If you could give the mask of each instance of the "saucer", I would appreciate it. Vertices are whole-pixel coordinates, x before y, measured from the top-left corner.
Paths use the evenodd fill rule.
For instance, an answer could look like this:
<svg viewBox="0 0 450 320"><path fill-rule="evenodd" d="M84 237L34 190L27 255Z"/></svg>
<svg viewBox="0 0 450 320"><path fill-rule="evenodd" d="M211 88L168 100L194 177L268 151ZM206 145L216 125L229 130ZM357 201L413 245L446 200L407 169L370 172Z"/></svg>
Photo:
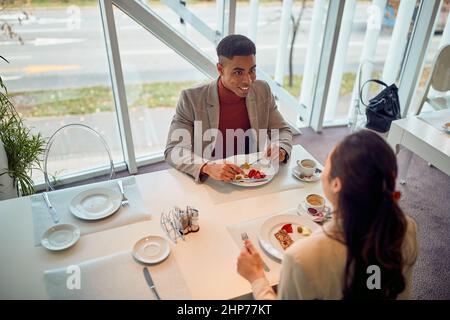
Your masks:
<svg viewBox="0 0 450 320"><path fill-rule="evenodd" d="M306 204L307 203L303 200L299 205L297 209L297 213L300 214L305 214L309 216L314 222L321 223L331 219L331 209L329 206L325 205L324 210L315 214L310 213L307 209Z"/></svg>
<svg viewBox="0 0 450 320"><path fill-rule="evenodd" d="M304 182L315 182L320 180L321 169L316 169L315 173L311 176L303 176L300 172L297 167L294 167L292 170L292 175L296 178Z"/></svg>
<svg viewBox="0 0 450 320"><path fill-rule="evenodd" d="M167 240L159 236L155 236L151 235L153 236L148 236L141 239L134 245L132 253L134 258L139 261L145 264L155 264L161 262L167 258L170 252L169 244Z"/></svg>
<svg viewBox="0 0 450 320"><path fill-rule="evenodd" d="M42 246L49 250L54 251L59 251L64 250L72 246L77 242L80 237L80 231L78 227L74 225L70 224L58 224L49 228L43 235L41 241Z"/></svg>

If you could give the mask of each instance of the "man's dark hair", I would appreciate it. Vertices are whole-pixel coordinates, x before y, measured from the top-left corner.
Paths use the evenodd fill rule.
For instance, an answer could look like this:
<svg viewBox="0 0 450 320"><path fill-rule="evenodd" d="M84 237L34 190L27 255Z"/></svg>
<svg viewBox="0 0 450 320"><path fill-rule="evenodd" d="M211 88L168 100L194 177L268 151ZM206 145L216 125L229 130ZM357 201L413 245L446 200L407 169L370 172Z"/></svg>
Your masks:
<svg viewBox="0 0 450 320"><path fill-rule="evenodd" d="M256 54L256 48L254 43L248 38L242 35L235 34L229 35L222 39L219 43L216 50L220 62L221 57L225 57L231 59L235 56L247 56Z"/></svg>

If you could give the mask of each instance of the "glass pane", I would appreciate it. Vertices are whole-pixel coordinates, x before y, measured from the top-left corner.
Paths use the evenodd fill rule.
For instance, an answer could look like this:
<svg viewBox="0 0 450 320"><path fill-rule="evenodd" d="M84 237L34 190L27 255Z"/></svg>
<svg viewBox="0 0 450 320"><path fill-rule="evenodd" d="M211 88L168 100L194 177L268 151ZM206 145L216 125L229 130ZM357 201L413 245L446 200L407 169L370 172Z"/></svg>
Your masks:
<svg viewBox="0 0 450 320"><path fill-rule="evenodd" d="M389 85L395 82L400 71L412 26L413 16L417 10L418 3L408 1L409 7L403 9L410 13L403 16L408 17L397 21L400 4L400 0L388 0L385 7L380 7L369 1L350 1L346 2L341 28L327 103L324 120L324 125L340 124L347 123L348 120L355 121L353 110L360 110L359 119L365 122L364 107L359 100L359 85L363 85L366 80L377 79L384 81ZM365 103L384 87L372 83L364 89L363 98ZM393 30L396 23L405 24L402 35L396 40L392 41ZM360 82L355 84L359 73L361 77ZM390 49L392 53L388 59Z"/></svg>
<svg viewBox="0 0 450 320"><path fill-rule="evenodd" d="M284 78L283 87L295 97L300 95L304 72L308 64L314 67L308 70L314 70L319 61L320 55L320 49L318 45L323 37L324 24L327 12L328 2L324 0L316 1L304 0L293 2L285 53L283 74ZM256 37L257 51L257 65L274 78L278 53L278 47L281 29L281 22L283 5L282 2L268 2L260 1L258 16L257 39ZM237 19L236 32L245 34L249 34L249 22L250 8L248 2L238 2ZM316 12L317 19L313 21L314 12ZM310 101L306 99L305 104L310 105ZM312 43L317 44L317 46L308 46Z"/></svg>
<svg viewBox="0 0 450 320"><path fill-rule="evenodd" d="M128 104L130 112L130 119L136 157L140 158L159 154L164 151L169 128L181 90L209 80L206 76L149 32L143 28L118 9L114 8L119 43ZM173 18L170 9L158 7L155 9L161 17L165 14L171 26L179 25L179 20ZM188 28L188 34L194 34L193 28ZM195 39L201 38L197 33Z"/></svg>
<svg viewBox="0 0 450 320"><path fill-rule="evenodd" d="M23 46L18 41L1 39L1 53L11 63L0 63L0 73L4 79L12 100L18 111L26 120L26 124L35 132L39 132L48 139L58 128L70 123L80 123L90 126L103 135L111 149L113 160L117 163L123 162L123 158L112 93L106 52L98 2L89 2L89 6L70 5L65 1L51 1L51 9L41 5L34 7L34 1L27 6L9 10L8 15L19 15L22 9L30 13L30 17L21 24L15 24L14 29L24 40ZM97 160L95 152L85 150L81 147L66 146L65 152L67 156L74 160L70 165L73 172L77 172L77 159L90 160L91 168L108 163ZM42 181L43 175L38 171L33 171L33 177L36 182ZM72 142L78 146L83 146L84 140ZM49 5L50 1L41 3ZM64 160L60 166L65 167Z"/></svg>

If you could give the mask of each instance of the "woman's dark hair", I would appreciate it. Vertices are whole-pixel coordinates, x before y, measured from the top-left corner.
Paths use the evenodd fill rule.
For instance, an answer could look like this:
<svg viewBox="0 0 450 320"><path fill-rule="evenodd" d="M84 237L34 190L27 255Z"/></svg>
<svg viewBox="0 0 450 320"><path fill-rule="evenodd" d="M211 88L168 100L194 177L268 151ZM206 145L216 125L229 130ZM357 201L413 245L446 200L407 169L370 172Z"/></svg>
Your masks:
<svg viewBox="0 0 450 320"><path fill-rule="evenodd" d="M247 56L256 54L256 48L254 43L248 38L242 35L234 34L224 37L219 43L216 50L219 60L224 57L231 59L235 56Z"/></svg>
<svg viewBox="0 0 450 320"><path fill-rule="evenodd" d="M402 257L402 246L406 231L406 217L396 202L393 198L397 173L396 157L390 146L377 134L367 130L363 130L346 137L336 148L331 155L331 164L330 179L339 177L342 187L338 195L337 213L342 222L345 243L347 248L347 258L344 279L343 299L395 299L405 288L405 280L402 273L404 263ZM367 273L367 269L371 264L380 267L381 289L368 289L367 281L371 273Z"/></svg>

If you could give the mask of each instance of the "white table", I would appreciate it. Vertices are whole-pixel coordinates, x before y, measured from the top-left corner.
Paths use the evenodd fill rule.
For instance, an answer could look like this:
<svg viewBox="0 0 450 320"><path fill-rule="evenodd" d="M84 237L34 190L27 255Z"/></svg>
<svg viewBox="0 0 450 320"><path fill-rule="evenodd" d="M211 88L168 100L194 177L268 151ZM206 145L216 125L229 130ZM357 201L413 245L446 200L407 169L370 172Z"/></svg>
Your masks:
<svg viewBox="0 0 450 320"><path fill-rule="evenodd" d="M387 141L392 147L397 154L400 149L402 145L448 175L450 175L450 135L440 129L440 125L446 122L450 122L450 110L443 110L425 114L401 119L392 122ZM408 157L406 164L399 176L401 181L405 179L407 170L411 157Z"/></svg>
<svg viewBox="0 0 450 320"><path fill-rule="evenodd" d="M160 225L159 217L162 211L167 211L175 205L183 206L192 205L200 210L200 232L186 235L186 241L171 245L171 254L176 259L193 299L230 299L251 293L250 285L236 273L236 259L240 250L228 232L226 226L273 213L283 212L295 207L310 193L321 193L321 183L299 183L299 188L215 205L210 199L205 185L196 183L189 177L173 169L136 176L136 180L144 199L145 204L154 216L152 220L128 225L100 232L83 235L75 246L59 253L52 253L41 247L33 247L33 230L30 197L26 197L0 202L0 299L48 299L43 280L43 271L69 265L131 249L137 240L150 234L164 235ZM278 283L280 264L270 260L269 265L271 270L267 277L273 286ZM294 146L290 163L290 167L300 158L311 157L301 146ZM244 187L241 192L248 192Z"/></svg>

